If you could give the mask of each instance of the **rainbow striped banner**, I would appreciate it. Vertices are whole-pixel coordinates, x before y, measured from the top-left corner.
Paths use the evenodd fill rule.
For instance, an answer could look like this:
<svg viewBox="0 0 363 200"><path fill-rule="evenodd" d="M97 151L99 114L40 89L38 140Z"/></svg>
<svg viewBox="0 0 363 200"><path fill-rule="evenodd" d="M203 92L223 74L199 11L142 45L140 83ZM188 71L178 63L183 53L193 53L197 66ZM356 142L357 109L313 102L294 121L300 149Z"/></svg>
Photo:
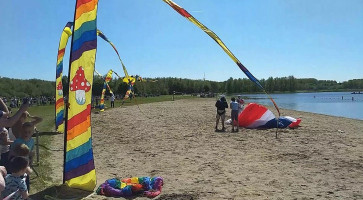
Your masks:
<svg viewBox="0 0 363 200"><path fill-rule="evenodd" d="M107 87L112 95L113 95L113 93L111 89L108 84L111 81L112 77L113 71L114 70L110 69L107 74L105 78L102 92L100 102L100 111L103 112L105 107L104 101L104 97L106 92Z"/></svg>
<svg viewBox="0 0 363 200"><path fill-rule="evenodd" d="M56 116L55 117L56 131L59 132L63 133L64 131L64 109L63 88L62 82L63 64L63 60L65 52L65 49L69 38L72 34L72 32L71 28L73 24L72 22L68 22L64 28L62 32L58 50L57 58L56 73L56 97L55 112Z"/></svg>
<svg viewBox="0 0 363 200"><path fill-rule="evenodd" d="M91 106L92 86L97 44L97 27L96 25L98 0L77 0L74 21L74 30L72 38L69 76L69 104L67 107L67 116L65 138L64 171L63 181L70 187L77 188L89 191L93 191L96 185L96 175L93 156L91 130Z"/></svg>

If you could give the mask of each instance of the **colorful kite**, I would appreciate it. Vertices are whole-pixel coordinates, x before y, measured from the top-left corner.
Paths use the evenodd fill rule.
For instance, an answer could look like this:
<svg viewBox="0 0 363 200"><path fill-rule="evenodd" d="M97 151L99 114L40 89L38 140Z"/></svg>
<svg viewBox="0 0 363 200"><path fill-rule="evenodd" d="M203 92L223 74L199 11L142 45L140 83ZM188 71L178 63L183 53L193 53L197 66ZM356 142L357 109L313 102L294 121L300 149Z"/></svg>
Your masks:
<svg viewBox="0 0 363 200"><path fill-rule="evenodd" d="M250 80L256 84L259 88L263 90L263 91L270 99L274 105L278 112L278 113L280 117L280 112L278 107L270 95L267 94L267 93L257 78L254 77L249 71L234 55L227 47L223 42L214 32L209 29L196 19L189 13L183 8L178 5L171 0L162 0L170 6L181 15L197 26L201 29L213 39L229 56L238 66L246 75Z"/></svg>
<svg viewBox="0 0 363 200"><path fill-rule="evenodd" d="M277 120L274 114L268 109L264 106L254 103L249 103L240 114L238 118L238 122L240 127L242 127L252 129L260 129L281 128L285 128L287 127L294 128L298 127L301 121L301 119L296 119L289 116L281 117L280 116Z"/></svg>
<svg viewBox="0 0 363 200"><path fill-rule="evenodd" d="M96 55L97 43L97 28L96 24L98 0L77 0L76 5L74 23L74 28L72 38L69 74L69 95L66 115L65 134L65 146L64 161L63 182L69 186L69 187L92 191L96 185L96 175L93 156L91 130L91 102L92 92L91 88L93 81L94 68Z"/></svg>
<svg viewBox="0 0 363 200"><path fill-rule="evenodd" d="M146 197L153 198L159 195L161 192L163 184L163 177L152 177L154 178L146 177L133 177L131 178L123 179L121 181L115 178L107 180L102 184L99 187L96 191L97 194L106 196L111 197L130 197L134 195L141 194L145 195Z"/></svg>
<svg viewBox="0 0 363 200"><path fill-rule="evenodd" d="M114 70L110 69L107 74L105 78L102 92L100 102L100 111L103 112L105 107L104 102L104 98L106 91L107 87L108 88L111 94L114 95L111 89L108 84L111 81L112 77L113 71Z"/></svg>
<svg viewBox="0 0 363 200"><path fill-rule="evenodd" d="M71 28L73 24L72 22L68 22L62 32L61 38L59 44L57 59L56 74L56 99L55 110L56 116L55 121L56 127L56 131L59 132L63 133L64 131L64 109L63 88L62 84L63 62L63 58L65 53L65 49L69 38L72 34L72 32Z"/></svg>
<svg viewBox="0 0 363 200"><path fill-rule="evenodd" d="M112 46L116 53L117 54L122 66L125 76L126 77L122 78L115 72L115 73L118 77L122 79L122 81L128 84L128 88L124 98L125 99L129 98L130 94L133 93L133 86L135 82L135 78L133 76L129 76L126 68L116 48L112 42L99 30L97 30L97 32L98 36L105 40L107 42Z"/></svg>

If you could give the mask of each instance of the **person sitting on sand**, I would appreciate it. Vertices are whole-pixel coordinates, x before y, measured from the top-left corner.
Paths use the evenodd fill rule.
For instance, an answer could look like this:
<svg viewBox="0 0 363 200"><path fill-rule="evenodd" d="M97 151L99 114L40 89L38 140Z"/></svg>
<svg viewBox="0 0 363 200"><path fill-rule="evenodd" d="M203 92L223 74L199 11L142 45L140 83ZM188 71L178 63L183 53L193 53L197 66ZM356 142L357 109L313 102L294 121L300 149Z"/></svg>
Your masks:
<svg viewBox="0 0 363 200"><path fill-rule="evenodd" d="M236 132L238 132L238 116L239 104L237 103L235 98L233 96L231 99L230 105L231 111L232 127L232 132L234 132L235 130L234 131L235 121L237 125L236 127Z"/></svg>
<svg viewBox="0 0 363 200"><path fill-rule="evenodd" d="M225 119L225 111L226 113L225 109L228 108L228 105L224 96L222 96L216 103L215 105L217 108L216 121L215 130L218 131L218 125L220 118L222 122L222 131L225 131L224 121Z"/></svg>

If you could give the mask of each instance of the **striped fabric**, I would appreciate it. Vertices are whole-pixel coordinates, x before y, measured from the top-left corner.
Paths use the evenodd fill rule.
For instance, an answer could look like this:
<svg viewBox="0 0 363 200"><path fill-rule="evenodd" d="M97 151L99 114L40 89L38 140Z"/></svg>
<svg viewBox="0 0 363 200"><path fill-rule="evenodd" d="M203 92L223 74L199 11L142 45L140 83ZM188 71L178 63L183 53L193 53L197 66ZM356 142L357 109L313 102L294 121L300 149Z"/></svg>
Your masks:
<svg viewBox="0 0 363 200"><path fill-rule="evenodd" d="M112 77L113 71L114 70L110 69L107 74L105 78L102 92L100 102L100 111L103 112L105 107L104 102L104 98L106 91L107 87L112 95L113 93L111 89L108 84L111 81Z"/></svg>
<svg viewBox="0 0 363 200"><path fill-rule="evenodd" d="M119 59L123 68L123 69L125 76L125 77L129 77L128 73L124 64L122 61L120 56L116 48L112 42L99 30L97 30L97 35L110 44L113 48L118 56Z"/></svg>
<svg viewBox="0 0 363 200"><path fill-rule="evenodd" d="M249 103L245 108L240 114L238 118L239 126L242 127L250 129L261 129L280 128L284 128L288 127L292 128L296 128L300 125L301 119L296 119L292 117L288 116L284 116L282 117L276 118L274 114L268 109L265 106L254 103Z"/></svg>
<svg viewBox="0 0 363 200"><path fill-rule="evenodd" d="M63 133L64 131L64 109L63 88L62 82L63 64L63 60L66 46L69 38L72 34L72 32L71 28L73 24L72 22L68 22L62 32L58 50L57 58L56 73L56 97L55 112L56 116L55 117L56 131L59 132Z"/></svg>
<svg viewBox="0 0 363 200"><path fill-rule="evenodd" d="M250 80L256 84L259 88L263 90L270 99L274 105L280 115L279 109L273 99L267 93L257 78L254 77L249 71L234 55L227 47L223 42L214 32L209 29L196 19L189 13L183 8L178 5L171 0L162 0L170 6L181 15L197 26L201 29L213 39L228 55L237 65L245 74Z"/></svg>
<svg viewBox="0 0 363 200"><path fill-rule="evenodd" d="M67 117L65 137L66 140L65 145L64 172L64 181L69 187L92 191L96 185L96 175L93 156L91 130L91 106L92 86L97 44L97 32L96 21L98 0L77 0L75 14L74 32L72 38L72 43L70 60L69 91L69 105L67 109Z"/></svg>

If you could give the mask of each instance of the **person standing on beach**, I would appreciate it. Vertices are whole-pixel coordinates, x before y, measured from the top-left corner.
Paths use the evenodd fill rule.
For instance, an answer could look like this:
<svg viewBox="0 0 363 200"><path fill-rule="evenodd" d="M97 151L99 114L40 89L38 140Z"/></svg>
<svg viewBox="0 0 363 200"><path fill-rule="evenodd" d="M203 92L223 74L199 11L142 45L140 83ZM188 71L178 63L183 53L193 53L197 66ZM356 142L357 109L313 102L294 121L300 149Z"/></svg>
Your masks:
<svg viewBox="0 0 363 200"><path fill-rule="evenodd" d="M225 119L225 111L226 113L225 109L228 108L228 105L224 96L223 96L216 102L215 106L217 107L216 122L215 130L218 131L218 125L220 118L222 122L222 131L225 131L224 121Z"/></svg>
<svg viewBox="0 0 363 200"><path fill-rule="evenodd" d="M112 96L110 97L111 103L111 108L114 108L114 104L115 98L114 94L112 92Z"/></svg>
<svg viewBox="0 0 363 200"><path fill-rule="evenodd" d="M239 104L233 96L231 99L230 106L231 110L232 126L232 132L234 132L235 131L234 128L236 122L237 126L236 124L236 132L238 132L238 118L239 108Z"/></svg>

